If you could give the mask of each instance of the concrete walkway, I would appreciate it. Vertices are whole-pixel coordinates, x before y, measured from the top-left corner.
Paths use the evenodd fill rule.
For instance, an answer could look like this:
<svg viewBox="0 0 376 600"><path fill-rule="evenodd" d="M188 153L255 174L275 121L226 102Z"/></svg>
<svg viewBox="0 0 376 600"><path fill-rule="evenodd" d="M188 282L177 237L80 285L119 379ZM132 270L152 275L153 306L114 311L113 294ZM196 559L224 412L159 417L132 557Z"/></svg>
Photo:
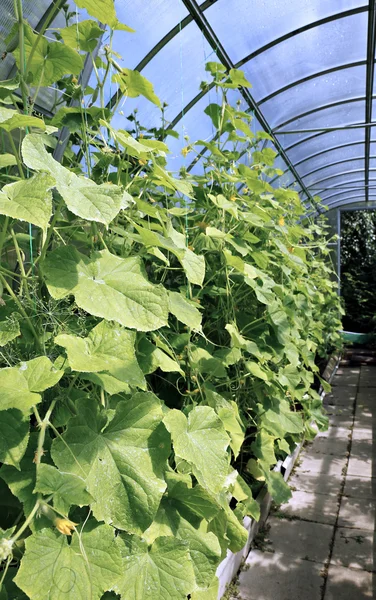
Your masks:
<svg viewBox="0 0 376 600"><path fill-rule="evenodd" d="M375 517L376 491L375 453L376 425L376 367L361 367L357 368L345 367L338 370L333 382L332 393L326 396L324 403L329 414L330 426L327 432L318 434L313 443L307 444L290 479L294 495L290 501L272 511L254 549L249 553L244 570L240 573L238 595L232 597L247 600L359 600L376 598L376 561L374 557L376 550Z"/></svg>

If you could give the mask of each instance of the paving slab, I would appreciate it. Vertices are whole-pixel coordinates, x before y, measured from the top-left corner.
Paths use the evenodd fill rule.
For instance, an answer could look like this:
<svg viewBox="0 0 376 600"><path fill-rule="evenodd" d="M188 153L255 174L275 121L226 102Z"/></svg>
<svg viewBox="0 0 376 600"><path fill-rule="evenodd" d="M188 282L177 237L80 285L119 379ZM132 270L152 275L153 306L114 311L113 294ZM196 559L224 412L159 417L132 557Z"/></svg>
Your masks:
<svg viewBox="0 0 376 600"><path fill-rule="evenodd" d="M351 404L349 405L325 405L325 410L327 415L343 416L352 417L353 413L353 405Z"/></svg>
<svg viewBox="0 0 376 600"><path fill-rule="evenodd" d="M296 559L310 560L323 563L328 559L331 540L333 533L333 526L319 523L314 523L301 520L290 521L285 519L281 519L271 516L266 523L270 528L266 535L267 551L272 551L286 555Z"/></svg>
<svg viewBox="0 0 376 600"><path fill-rule="evenodd" d="M329 475L341 475L347 460L346 456L340 457L335 457L323 454L315 454L306 452L301 455L301 461L299 467L299 473L319 473Z"/></svg>
<svg viewBox="0 0 376 600"><path fill-rule="evenodd" d="M341 503L338 520L338 526L359 529L374 530L375 522L375 500L367 498L343 497Z"/></svg>
<svg viewBox="0 0 376 600"><path fill-rule="evenodd" d="M376 498L376 478L363 478L363 477L347 475L343 494L345 496L363 499L369 499Z"/></svg>
<svg viewBox="0 0 376 600"><path fill-rule="evenodd" d="M373 467L373 462L375 458L375 450L373 440L352 440L351 453L348 466L347 473L349 475L363 477L372 477L373 473L373 468L375 469L376 465Z"/></svg>
<svg viewBox="0 0 376 600"><path fill-rule="evenodd" d="M336 497L340 491L343 479L343 475L332 476L314 473L306 474L297 471L289 478L289 484L293 490L314 493L320 495L332 495Z"/></svg>
<svg viewBox="0 0 376 600"><path fill-rule="evenodd" d="M325 600L366 600L373 597L373 574L369 572L332 565L329 568L328 578L325 596Z"/></svg>
<svg viewBox="0 0 376 600"><path fill-rule="evenodd" d="M370 423L361 425L358 423L354 428L352 434L352 440L354 441L371 440L376 439L376 421L375 424Z"/></svg>
<svg viewBox="0 0 376 600"><path fill-rule="evenodd" d="M239 580L239 592L241 600L321 600L321 588L323 581L321 574L324 565L315 562L303 560L293 560L289 557L278 553L262 552L254 549L249 555L246 562L246 570L240 573Z"/></svg>
<svg viewBox="0 0 376 600"><path fill-rule="evenodd" d="M316 437L314 441L306 445L306 450L307 454L328 454L328 455L341 457L345 456L348 448L349 443L349 439L343 439L333 440L329 438L321 438Z"/></svg>
<svg viewBox="0 0 376 600"><path fill-rule="evenodd" d="M338 506L338 500L336 495L328 495L312 493L298 490L292 492L292 497L289 502L281 505L275 514L284 518L290 519L299 519L332 525L335 523Z"/></svg>
<svg viewBox="0 0 376 600"><path fill-rule="evenodd" d="M331 564L339 566L372 571L374 568L373 545L374 532L361 529L349 529L339 527L336 531L332 556L331 559Z"/></svg>
<svg viewBox="0 0 376 600"><path fill-rule="evenodd" d="M326 431L322 431L318 432L316 438L329 438L332 440L342 439L349 440L351 434L351 430L346 428L333 426L329 426L329 427Z"/></svg>
<svg viewBox="0 0 376 600"><path fill-rule="evenodd" d="M341 428L351 429L353 425L353 417L349 415L328 415L329 421L329 425L332 426L343 427Z"/></svg>
<svg viewBox="0 0 376 600"><path fill-rule="evenodd" d="M356 385L350 389L345 387L337 388L333 389L331 393L326 395L324 399L324 405L343 405L347 406L353 404L355 400L356 394Z"/></svg>
<svg viewBox="0 0 376 600"><path fill-rule="evenodd" d="M355 413L355 419L361 420L374 418L375 414L376 411L374 407L372 409L368 404L364 403L361 403L357 402Z"/></svg>

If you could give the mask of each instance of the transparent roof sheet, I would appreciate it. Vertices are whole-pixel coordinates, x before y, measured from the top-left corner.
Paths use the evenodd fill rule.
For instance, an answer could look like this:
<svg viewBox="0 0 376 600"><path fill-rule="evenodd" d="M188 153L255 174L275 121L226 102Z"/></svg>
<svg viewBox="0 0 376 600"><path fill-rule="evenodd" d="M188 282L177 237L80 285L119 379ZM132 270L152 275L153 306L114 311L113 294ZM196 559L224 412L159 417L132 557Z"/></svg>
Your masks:
<svg viewBox="0 0 376 600"><path fill-rule="evenodd" d="M119 65L139 70L153 83L156 94L166 103L165 117L180 135L179 139L168 137L171 152L167 161L172 170L191 165L194 155L182 156L181 149L186 145L185 134L193 142L198 139L211 140L215 133L211 121L203 112L208 103L217 101L217 93L214 88L206 93L200 92L200 83L208 78L205 62L219 60L228 68L242 68L253 86L247 103L242 97L242 109L255 111L254 130L262 129L261 124L274 135L274 143L279 153L275 166L285 171L282 176L271 181L273 185L295 186L309 204L319 185L328 203L346 201L348 194L355 194L354 186L360 188L359 199L371 197L372 188L367 189L365 183L375 175L376 163L376 113L376 91L373 64L375 53L376 26L372 19L371 3L362 0L226 0L115 0L118 17L137 31L133 34L116 30L112 37L112 48L121 55ZM161 110L141 97L120 100L113 122L124 129L132 127L127 118L136 108L139 122L146 128L160 126ZM36 30L46 10L51 6L51 0L23 0L25 17ZM0 53L5 49L4 41L14 21L14 0L3 0L0 4ZM4 79L12 75L12 57L8 56L0 62L0 77ZM53 104L53 96L57 93L53 89L37 99L42 108L48 110ZM110 83L105 89L105 101L110 102L118 90L116 84ZM242 96L239 90L229 94L229 101L234 102ZM204 157L194 166L193 173L201 171ZM111 40L107 30L102 39L102 47ZM63 21L59 15L52 26L64 26ZM239 160L249 162L249 156L245 152Z"/></svg>
<svg viewBox="0 0 376 600"><path fill-rule="evenodd" d="M366 59L366 42L367 20L366 14L362 13L341 19L310 29L283 42L264 52L247 63L243 67L248 78L253 83L255 100L260 100L281 89L302 79L330 69L334 69ZM352 43L348 44L351 38Z"/></svg>

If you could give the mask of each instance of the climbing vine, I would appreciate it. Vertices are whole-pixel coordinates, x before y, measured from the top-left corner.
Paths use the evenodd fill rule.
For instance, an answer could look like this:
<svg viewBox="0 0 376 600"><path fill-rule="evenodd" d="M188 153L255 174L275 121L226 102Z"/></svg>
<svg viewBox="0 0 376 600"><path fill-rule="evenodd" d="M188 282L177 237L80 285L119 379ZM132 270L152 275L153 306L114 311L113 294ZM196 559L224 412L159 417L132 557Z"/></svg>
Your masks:
<svg viewBox="0 0 376 600"><path fill-rule="evenodd" d="M204 147L201 175L193 175L184 167L178 176L167 170L168 138L177 135L163 118L163 107L151 84L139 72L120 67L109 44L93 62L97 83L84 89L78 76L103 32L95 18L110 29L132 30L118 21L111 1L76 0L92 17L55 32L56 41L38 34L23 19L21 1L16 2L16 24L9 38L18 37L13 52L19 72L14 80L0 82L0 123L4 151L0 158L0 559L2 560L0 599L67 600L121 597L124 600L192 599L217 598L216 569L228 550L239 551L248 538L242 522L246 515L259 519L259 506L255 499L260 486L267 485L277 502L285 501L291 492L274 466L304 437L326 427L320 398L312 386L317 369L315 357L324 356L338 340L339 309L334 283L331 281L323 225L307 220L297 192L284 188L273 188L267 181L282 172L272 166L276 155L265 132L253 133L251 114L229 104L228 90L250 85L240 70L227 71L220 63L207 63L208 79L214 82L219 100L204 110L216 133L211 141L187 142L181 153L188 159L198 157ZM111 121L117 107L105 107L103 89L110 77L119 86L120 97L142 96L162 109L163 125L159 131L147 132L132 114L127 129L116 129ZM34 113L39 90L54 85L56 113L51 120ZM70 140L58 162L59 130L68 128Z"/></svg>

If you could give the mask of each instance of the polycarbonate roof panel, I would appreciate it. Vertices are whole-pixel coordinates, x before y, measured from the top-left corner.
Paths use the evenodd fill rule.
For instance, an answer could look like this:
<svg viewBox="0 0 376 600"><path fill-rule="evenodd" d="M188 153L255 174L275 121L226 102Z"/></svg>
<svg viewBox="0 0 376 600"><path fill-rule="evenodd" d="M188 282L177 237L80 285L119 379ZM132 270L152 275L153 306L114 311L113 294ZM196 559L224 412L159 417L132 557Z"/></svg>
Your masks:
<svg viewBox="0 0 376 600"><path fill-rule="evenodd" d="M316 171L309 175L303 178L305 184L309 186L315 185L318 180L322 180L331 176L342 174L347 171L360 170L364 170L365 161L363 156L361 159L343 162L328 166Z"/></svg>
<svg viewBox="0 0 376 600"><path fill-rule="evenodd" d="M364 123L365 107L365 100L359 100L359 101L342 104L329 107L297 120L282 128L281 133L285 131L292 131L303 132L312 129L320 129L324 130L328 128L341 127L349 125Z"/></svg>
<svg viewBox="0 0 376 600"><path fill-rule="evenodd" d="M365 132L364 128L354 128L352 129L346 129L327 132L319 134L308 134L303 138L297 134L293 135L279 135L278 137L287 149L287 154L294 163L307 159L311 156L328 149L332 149L344 144L355 143L364 143L365 137ZM296 142L301 142L296 145L292 147Z"/></svg>
<svg viewBox="0 0 376 600"><path fill-rule="evenodd" d="M334 186L344 186L348 187L350 184L354 184L361 180L363 181L364 175L364 169L353 170L348 168L344 165L342 172L337 174L333 176L323 177L318 173L314 181L312 181L311 186L318 188L328 188Z"/></svg>
<svg viewBox="0 0 376 600"><path fill-rule="evenodd" d="M357 98L364 98L366 89L365 83L366 77L366 65L359 65L361 66L351 67L316 77L306 82L294 86L265 102L260 104L263 114L274 127L288 120L307 112L332 103Z"/></svg>
<svg viewBox="0 0 376 600"><path fill-rule="evenodd" d="M188 12L183 3L175 0L153 0L148 2L131 0L115 0L115 5L118 17L120 21L125 23L135 29L135 33L125 33L122 31L115 31L113 35L113 47L120 53L124 60L124 66L134 69L147 53L149 53L156 44L188 14Z"/></svg>
<svg viewBox="0 0 376 600"><path fill-rule="evenodd" d="M355 160L359 158L364 158L364 142L340 147L327 151L323 151L319 154L309 159L304 161L300 164L296 165L297 170L302 177L317 169L326 168L326 166L341 161L341 162Z"/></svg>
<svg viewBox="0 0 376 600"><path fill-rule="evenodd" d="M166 119L170 121L198 94L201 81L209 79L205 67L206 62L214 58L209 58L212 52L202 33L193 21L182 30L152 59L142 72L144 76L153 82L155 91L161 102L167 103L166 114ZM148 128L159 124L159 110L154 108L149 102L136 99L133 105L138 105L138 116L143 124ZM213 91L213 101L220 97ZM207 117L202 113L202 120ZM206 105L208 102L208 97L206 97Z"/></svg>
<svg viewBox="0 0 376 600"><path fill-rule="evenodd" d="M350 63L366 60L367 17L366 13L360 13L315 27L286 40L273 47L254 58L242 67L253 86L253 94L256 100L259 101L277 91L304 78L330 69L334 69Z"/></svg>
<svg viewBox="0 0 376 600"><path fill-rule="evenodd" d="M174 122L180 139L168 138L171 151L167 164L174 171L191 164L194 155L182 156L181 149L188 143L182 135L188 135L191 142L200 139L211 140L215 133L211 121L203 112L208 103L220 101L219 91L213 88L197 102L201 82L211 79L204 68L207 61L221 60L229 69L240 65L253 86L242 106L244 110L253 109L266 130L274 132L279 155L275 164L285 172L283 176L271 181L275 185L295 185L304 197L307 183L309 192L315 193L314 185L320 178L325 177L324 187L343 185L342 196L333 198L338 203L353 185L349 177L363 178L363 190L368 168L376 168L376 140L366 147L365 127L347 128L354 124L363 124L375 91L371 86L372 65L366 63L374 49L369 45L367 31L372 23L371 3L360 0L232 0L115 0L118 18L135 29L135 34L115 30L112 36L112 48L123 57L115 60L122 66L141 69L143 75L153 83L156 94L166 104L165 117L167 122ZM121 98L113 122L116 126L130 129L134 126L125 118L137 109L137 118L145 128L160 127L162 111L142 97L132 99ZM25 18L35 28L52 0L23 0ZM3 0L0 4L0 48L14 21L13 0ZM10 56L0 63L0 78L8 76L12 61ZM110 80L105 88L105 99L108 103L118 89ZM49 90L42 100L48 108L53 102ZM229 102L239 99L239 92L230 92ZM109 43L110 36L107 30L103 37L102 46ZM322 133L322 128L348 127ZM376 130L370 128L370 136L376 139ZM245 153L239 160L246 162L250 157ZM376 122L376 99L372 118Z"/></svg>
<svg viewBox="0 0 376 600"><path fill-rule="evenodd" d="M364 0L336 0L331 2L327 0L253 0L251 4L248 0L219 0L206 10L206 16L216 33L223 43L232 60L236 63L252 52L282 36L316 21L323 19L350 9L355 9L365 5Z"/></svg>

